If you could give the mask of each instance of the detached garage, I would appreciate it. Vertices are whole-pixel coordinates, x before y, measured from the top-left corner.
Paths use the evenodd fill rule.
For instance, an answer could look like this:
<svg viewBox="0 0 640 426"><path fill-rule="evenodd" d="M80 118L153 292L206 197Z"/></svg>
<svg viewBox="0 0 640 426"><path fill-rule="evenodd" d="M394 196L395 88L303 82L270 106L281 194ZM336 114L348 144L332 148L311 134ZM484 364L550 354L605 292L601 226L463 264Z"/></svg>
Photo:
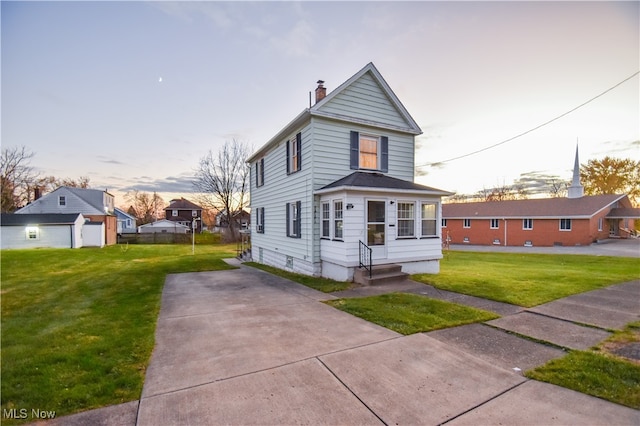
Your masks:
<svg viewBox="0 0 640 426"><path fill-rule="evenodd" d="M85 219L82 214L1 214L1 249L49 248L79 248L83 246L82 230L85 223Z"/></svg>

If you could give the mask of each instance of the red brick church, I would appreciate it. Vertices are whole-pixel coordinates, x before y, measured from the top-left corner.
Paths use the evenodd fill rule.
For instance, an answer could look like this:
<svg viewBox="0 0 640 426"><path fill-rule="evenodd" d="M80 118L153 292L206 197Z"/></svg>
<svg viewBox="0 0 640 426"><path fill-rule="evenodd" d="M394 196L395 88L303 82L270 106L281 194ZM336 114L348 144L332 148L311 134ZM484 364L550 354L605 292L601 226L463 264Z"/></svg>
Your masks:
<svg viewBox="0 0 640 426"><path fill-rule="evenodd" d="M584 196L584 189L580 182L578 152L576 152L572 184L568 189L568 198L554 198L447 204L442 205L442 225L443 241L447 239L452 244L519 246L566 246L589 245L599 240L610 238L627 238L635 234L634 220L640 219L640 208L633 208L628 196L624 194L615 194Z"/></svg>

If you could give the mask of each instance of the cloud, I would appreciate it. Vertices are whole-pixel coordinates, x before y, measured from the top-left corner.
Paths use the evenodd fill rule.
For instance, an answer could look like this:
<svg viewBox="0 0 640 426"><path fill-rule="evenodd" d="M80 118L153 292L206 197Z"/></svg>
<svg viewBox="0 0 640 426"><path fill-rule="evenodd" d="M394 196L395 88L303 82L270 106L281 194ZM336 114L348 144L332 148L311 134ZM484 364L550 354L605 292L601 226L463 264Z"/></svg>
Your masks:
<svg viewBox="0 0 640 426"><path fill-rule="evenodd" d="M146 177L138 179L137 182L130 183L130 184L118 189L124 192L133 191L168 193L193 193L195 189L193 185L195 178L193 175L188 174L184 174L179 176L173 176L157 179Z"/></svg>
<svg viewBox="0 0 640 426"><path fill-rule="evenodd" d="M288 56L299 57L307 57L311 55L312 51L312 44L314 32L310 24L304 20L300 20L292 27L290 31L282 35L271 37L269 41L272 47Z"/></svg>
<svg viewBox="0 0 640 426"><path fill-rule="evenodd" d="M104 156L98 156L98 161L102 163L118 165L126 165L126 163L120 161L115 159Z"/></svg>

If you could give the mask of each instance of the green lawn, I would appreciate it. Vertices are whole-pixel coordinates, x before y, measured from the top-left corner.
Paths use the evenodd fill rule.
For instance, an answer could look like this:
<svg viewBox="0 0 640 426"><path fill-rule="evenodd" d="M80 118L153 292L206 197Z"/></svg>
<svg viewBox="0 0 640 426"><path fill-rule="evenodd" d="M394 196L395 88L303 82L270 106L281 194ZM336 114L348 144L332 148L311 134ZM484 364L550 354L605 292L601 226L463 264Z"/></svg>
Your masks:
<svg viewBox="0 0 640 426"><path fill-rule="evenodd" d="M360 298L339 299L324 302L336 308L405 335L451 327L477 322L486 321L500 317L494 313L449 302L428 298L420 295L401 293L392 293L375 296Z"/></svg>
<svg viewBox="0 0 640 426"><path fill-rule="evenodd" d="M169 273L231 269L222 259L235 256L235 245L201 245L196 247L196 255L191 255L191 245L131 245L101 248L16 250L6 250L1 253L2 312L1 361L2 372L1 393L2 409L26 409L37 408L56 412L58 416L97 407L134 400L140 397L145 372L154 344L154 334L165 276ZM12 422L3 417L3 424Z"/></svg>
<svg viewBox="0 0 640 426"><path fill-rule="evenodd" d="M640 262L634 258L574 255L497 253L485 253L449 251L440 263L441 271L438 275L424 274L413 275L412 279L443 289L527 307L538 305L566 296L640 278Z"/></svg>
<svg viewBox="0 0 640 426"><path fill-rule="evenodd" d="M337 291L345 290L351 287L353 283L347 282L341 282L325 278L309 276L301 274L290 272L266 265L254 262L245 262L244 265L251 266L266 271L270 273L290 280L314 289L322 292L329 293Z"/></svg>

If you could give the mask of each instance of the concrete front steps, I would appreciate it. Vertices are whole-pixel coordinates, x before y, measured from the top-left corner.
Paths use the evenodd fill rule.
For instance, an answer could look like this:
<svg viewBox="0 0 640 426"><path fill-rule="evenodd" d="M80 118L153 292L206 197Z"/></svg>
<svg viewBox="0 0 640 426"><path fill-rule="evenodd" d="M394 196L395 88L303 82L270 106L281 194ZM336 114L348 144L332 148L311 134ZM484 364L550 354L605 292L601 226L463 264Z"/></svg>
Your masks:
<svg viewBox="0 0 640 426"><path fill-rule="evenodd" d="M354 282L365 286L386 284L406 281L409 275L409 274L401 271L401 265L391 264L387 264L385 265L374 265L372 269L371 279L369 276L369 271L364 268L359 268L355 270L354 277Z"/></svg>

